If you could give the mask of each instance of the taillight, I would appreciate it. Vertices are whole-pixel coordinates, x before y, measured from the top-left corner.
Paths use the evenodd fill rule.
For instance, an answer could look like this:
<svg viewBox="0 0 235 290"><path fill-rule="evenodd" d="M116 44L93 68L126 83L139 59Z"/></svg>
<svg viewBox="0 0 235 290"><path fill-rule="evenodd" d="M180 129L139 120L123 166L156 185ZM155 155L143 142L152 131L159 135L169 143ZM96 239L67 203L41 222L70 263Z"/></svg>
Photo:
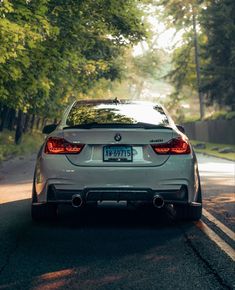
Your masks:
<svg viewBox="0 0 235 290"><path fill-rule="evenodd" d="M175 138L170 140L169 142L161 144L156 144L152 145L153 150L158 154L162 155L167 154L173 155L180 154L190 154L191 151L190 146L187 140L182 138L183 137L178 137L180 138Z"/></svg>
<svg viewBox="0 0 235 290"><path fill-rule="evenodd" d="M83 144L77 144L71 143L64 139L65 138L54 137L50 137L47 141L45 148L45 153L50 154L76 154L80 153L84 146Z"/></svg>

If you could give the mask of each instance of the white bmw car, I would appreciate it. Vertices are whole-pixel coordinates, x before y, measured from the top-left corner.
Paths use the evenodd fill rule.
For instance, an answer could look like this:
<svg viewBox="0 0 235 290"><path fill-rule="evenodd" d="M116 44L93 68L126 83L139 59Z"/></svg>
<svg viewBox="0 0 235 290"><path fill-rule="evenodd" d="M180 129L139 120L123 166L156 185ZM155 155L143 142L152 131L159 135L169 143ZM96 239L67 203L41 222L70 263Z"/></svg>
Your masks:
<svg viewBox="0 0 235 290"><path fill-rule="evenodd" d="M200 181L196 157L192 147L181 126L176 126L166 111L162 106L147 102L120 100L93 100L77 101L66 109L59 124L47 125L42 131L48 135L38 154L34 176L32 198L32 219L37 220L56 217L58 204L68 204L79 209L100 204L105 201L111 201L115 202L126 201L127 205L138 205L146 204L156 209L171 206L179 219L196 220L200 219L202 210L202 201Z"/></svg>

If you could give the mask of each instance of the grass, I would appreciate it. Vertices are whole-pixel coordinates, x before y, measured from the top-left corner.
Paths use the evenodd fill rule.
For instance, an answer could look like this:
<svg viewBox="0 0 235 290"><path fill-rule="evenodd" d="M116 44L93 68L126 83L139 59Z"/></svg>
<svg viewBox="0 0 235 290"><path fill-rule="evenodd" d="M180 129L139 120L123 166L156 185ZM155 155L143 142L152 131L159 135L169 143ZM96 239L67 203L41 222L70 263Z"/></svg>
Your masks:
<svg viewBox="0 0 235 290"><path fill-rule="evenodd" d="M42 134L38 132L28 133L23 135L21 144L19 145L15 145L14 142L14 132L6 131L2 132L0 132L0 162L1 162L15 156L25 155L35 153L40 147L40 146L43 142L43 136Z"/></svg>
<svg viewBox="0 0 235 290"><path fill-rule="evenodd" d="M200 149L194 148L196 153L202 153L213 156L221 158L228 159L234 161L235 161L235 153L220 153L216 150L212 150L213 147L217 147L220 149L228 147L234 150L235 150L235 145L221 144L210 143L197 141L195 140L193 140L191 141L192 145L195 145L199 143L201 144L201 143L206 145L206 149Z"/></svg>

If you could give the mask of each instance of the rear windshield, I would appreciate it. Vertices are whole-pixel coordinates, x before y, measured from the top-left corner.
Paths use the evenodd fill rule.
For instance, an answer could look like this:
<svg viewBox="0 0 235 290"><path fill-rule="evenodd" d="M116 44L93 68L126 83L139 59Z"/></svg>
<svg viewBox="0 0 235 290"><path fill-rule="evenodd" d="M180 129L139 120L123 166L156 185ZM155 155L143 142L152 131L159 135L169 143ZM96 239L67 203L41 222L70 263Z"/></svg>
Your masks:
<svg viewBox="0 0 235 290"><path fill-rule="evenodd" d="M159 126L167 126L169 123L168 119L161 106L157 106L152 104L137 102L135 103L131 103L117 104L113 103L109 104L103 103L78 103L73 106L67 118L66 122L67 126L76 126L89 124L112 125L118 124L125 125L142 124L140 123Z"/></svg>

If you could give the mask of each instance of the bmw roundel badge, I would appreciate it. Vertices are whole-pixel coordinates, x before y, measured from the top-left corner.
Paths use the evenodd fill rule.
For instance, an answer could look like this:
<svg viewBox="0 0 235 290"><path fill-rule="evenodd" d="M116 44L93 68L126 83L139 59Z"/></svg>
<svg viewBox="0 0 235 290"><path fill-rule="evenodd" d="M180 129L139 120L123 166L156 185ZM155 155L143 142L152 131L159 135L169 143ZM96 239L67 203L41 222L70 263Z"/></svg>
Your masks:
<svg viewBox="0 0 235 290"><path fill-rule="evenodd" d="M121 141L122 138L120 134L118 133L117 133L114 138L116 142L117 141Z"/></svg>

